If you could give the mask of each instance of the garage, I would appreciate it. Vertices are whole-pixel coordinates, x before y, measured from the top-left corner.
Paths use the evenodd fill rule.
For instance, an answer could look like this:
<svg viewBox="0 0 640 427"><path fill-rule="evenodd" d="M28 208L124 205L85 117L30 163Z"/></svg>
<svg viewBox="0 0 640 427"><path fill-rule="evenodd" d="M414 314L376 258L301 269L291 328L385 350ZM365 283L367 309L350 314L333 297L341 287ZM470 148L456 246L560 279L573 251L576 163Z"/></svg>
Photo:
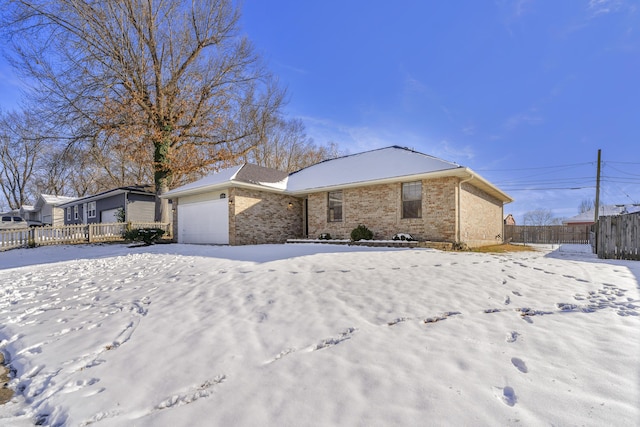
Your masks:
<svg viewBox="0 0 640 427"><path fill-rule="evenodd" d="M117 208L115 209L105 210L101 211L100 215L100 219L101 223L115 223L119 222L119 217L118 212L123 208Z"/></svg>
<svg viewBox="0 0 640 427"><path fill-rule="evenodd" d="M178 204L178 243L199 244L229 244L229 224L228 201L225 199L212 200L183 204Z"/></svg>

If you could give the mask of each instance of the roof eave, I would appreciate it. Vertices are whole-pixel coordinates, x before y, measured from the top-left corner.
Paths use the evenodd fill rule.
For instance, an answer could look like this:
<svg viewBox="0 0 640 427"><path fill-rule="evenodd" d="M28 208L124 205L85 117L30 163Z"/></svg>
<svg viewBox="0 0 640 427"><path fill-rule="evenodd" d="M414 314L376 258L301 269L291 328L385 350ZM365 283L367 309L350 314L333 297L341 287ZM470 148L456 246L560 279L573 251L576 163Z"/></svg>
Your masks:
<svg viewBox="0 0 640 427"><path fill-rule="evenodd" d="M167 199L175 199L188 196L195 195L212 191L217 191L233 187L243 188L280 193L285 193L286 189L277 188L266 185L249 183L240 181L231 180L224 182L205 186L179 191L169 192L159 196L160 198Z"/></svg>
<svg viewBox="0 0 640 427"><path fill-rule="evenodd" d="M380 185L401 182L413 181L423 179L433 179L447 177L471 178L470 183L506 204L514 201L511 197L468 168L463 167L456 168L424 173L399 176L376 180L355 182L351 183L331 186L324 186L288 191L289 194L300 196L307 194L319 192L331 191L374 185Z"/></svg>

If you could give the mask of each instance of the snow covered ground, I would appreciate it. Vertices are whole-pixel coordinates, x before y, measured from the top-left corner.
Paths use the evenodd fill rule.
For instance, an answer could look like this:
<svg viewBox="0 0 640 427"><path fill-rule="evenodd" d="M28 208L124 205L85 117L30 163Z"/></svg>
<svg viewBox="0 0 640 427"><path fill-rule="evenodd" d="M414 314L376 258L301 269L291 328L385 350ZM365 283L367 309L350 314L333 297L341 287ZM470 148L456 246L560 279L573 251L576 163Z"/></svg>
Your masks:
<svg viewBox="0 0 640 427"><path fill-rule="evenodd" d="M0 347L16 373L9 386L18 391L12 401L0 407L0 425L107 426L285 426L495 425L640 426L640 262L600 260L578 247L544 248L537 252L501 254L458 253L421 249L389 249L306 244L236 247L175 245L134 248L118 245L44 247L0 253Z"/></svg>

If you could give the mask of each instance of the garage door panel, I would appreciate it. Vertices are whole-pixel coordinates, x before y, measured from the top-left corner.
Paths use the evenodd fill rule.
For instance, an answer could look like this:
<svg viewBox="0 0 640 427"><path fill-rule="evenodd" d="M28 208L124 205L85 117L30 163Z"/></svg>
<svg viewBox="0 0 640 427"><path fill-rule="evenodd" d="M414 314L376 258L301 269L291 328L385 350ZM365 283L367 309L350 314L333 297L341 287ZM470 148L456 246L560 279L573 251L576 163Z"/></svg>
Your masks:
<svg viewBox="0 0 640 427"><path fill-rule="evenodd" d="M229 238L228 204L227 200L215 200L203 202L178 205L178 243L217 244L229 244Z"/></svg>

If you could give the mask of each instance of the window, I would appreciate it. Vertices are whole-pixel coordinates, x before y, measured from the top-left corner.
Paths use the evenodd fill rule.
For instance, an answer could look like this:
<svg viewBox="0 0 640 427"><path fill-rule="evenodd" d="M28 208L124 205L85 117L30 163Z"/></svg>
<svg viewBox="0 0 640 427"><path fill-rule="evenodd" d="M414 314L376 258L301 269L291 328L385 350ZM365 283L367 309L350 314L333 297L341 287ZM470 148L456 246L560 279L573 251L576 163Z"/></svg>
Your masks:
<svg viewBox="0 0 640 427"><path fill-rule="evenodd" d="M333 191L328 193L328 222L338 222L342 221L342 191Z"/></svg>
<svg viewBox="0 0 640 427"><path fill-rule="evenodd" d="M70 221L71 219L71 207L67 207L69 208L66 208L66 217L67 221Z"/></svg>
<svg viewBox="0 0 640 427"><path fill-rule="evenodd" d="M76 205L74 207L74 220L78 220L79 216L79 210L78 212L79 207L80 206Z"/></svg>
<svg viewBox="0 0 640 427"><path fill-rule="evenodd" d="M419 180L418 182L402 183L402 218L422 218L422 184Z"/></svg>
<svg viewBox="0 0 640 427"><path fill-rule="evenodd" d="M91 218L95 218L96 216L96 202L94 201L88 203L88 217Z"/></svg>

